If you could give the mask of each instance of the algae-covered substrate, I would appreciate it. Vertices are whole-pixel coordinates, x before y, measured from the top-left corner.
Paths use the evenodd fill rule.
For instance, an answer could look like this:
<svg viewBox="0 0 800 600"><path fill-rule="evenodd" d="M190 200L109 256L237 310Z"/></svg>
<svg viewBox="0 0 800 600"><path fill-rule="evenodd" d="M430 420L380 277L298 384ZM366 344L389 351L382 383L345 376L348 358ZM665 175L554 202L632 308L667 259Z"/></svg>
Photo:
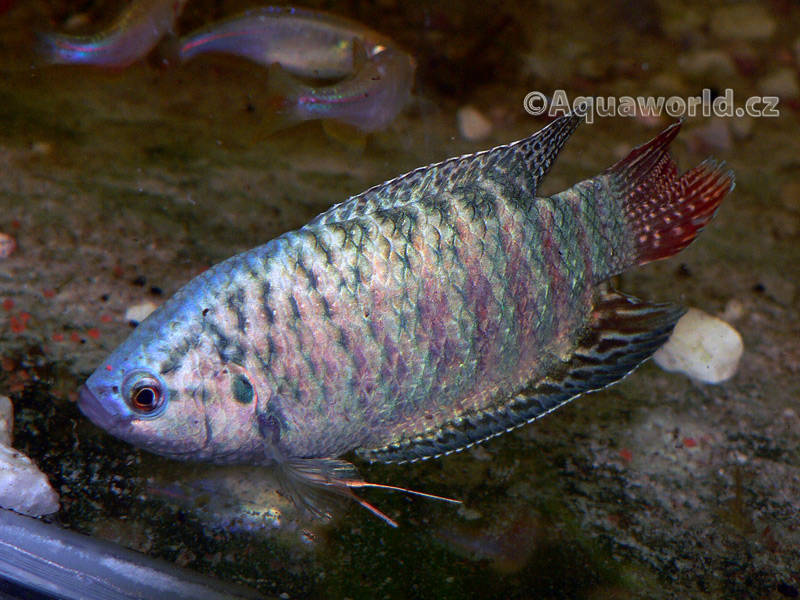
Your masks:
<svg viewBox="0 0 800 600"><path fill-rule="evenodd" d="M722 385L699 385L648 363L619 385L580 399L544 419L463 453L411 466L358 466L365 479L458 498L462 508L371 489L362 494L401 525L395 530L352 504L327 525L302 520L268 473L209 470L167 462L118 442L89 423L74 406L79 385L131 330L125 311L144 302L159 304L202 269L304 223L335 202L419 165L522 138L547 123L524 113L521 99L533 89L595 95L692 94L728 86L742 99L781 83L783 66L796 71L800 7L778 3L759 10L774 25L755 36L746 27L738 34L715 3L648 2L646 11L627 2L503 4L487 15L473 5L453 6L431 1L412 9L392 2L324 5L389 32L419 58L418 101L387 131L372 137L363 152L330 140L313 122L255 142L263 73L244 61L214 58L167 68L149 61L112 73L82 67L30 67L33 30L63 22L87 3L29 1L0 16L0 231L16 238L18 249L0 262L0 389L15 405L14 445L37 462L61 496L61 511L45 519L229 581L246 583L271 596L294 598L793 598L800 591L800 292L800 143L796 91L784 84L779 117L738 122L690 117L674 147L682 170L713 154L736 172L737 187L696 243L678 257L639 269L615 283L634 296L689 305L729 320L743 336L746 350L736 376ZM671 119L603 118L582 126L563 151L542 193L556 192L607 167ZM490 117L494 130L486 140L469 142L460 137L454 113L468 102ZM228 5L206 1L190 4L184 17L192 26L218 16ZM91 18L117 10L119 3L95 2Z"/></svg>

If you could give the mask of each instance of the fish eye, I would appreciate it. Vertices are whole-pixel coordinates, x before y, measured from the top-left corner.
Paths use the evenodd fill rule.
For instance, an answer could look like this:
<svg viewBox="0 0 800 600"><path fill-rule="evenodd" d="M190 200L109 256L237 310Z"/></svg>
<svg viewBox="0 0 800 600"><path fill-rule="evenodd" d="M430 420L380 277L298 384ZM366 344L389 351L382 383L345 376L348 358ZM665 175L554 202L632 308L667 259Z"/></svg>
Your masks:
<svg viewBox="0 0 800 600"><path fill-rule="evenodd" d="M123 392L125 400L130 408L141 417L154 417L161 413L166 404L167 396L165 387L159 379L146 372L137 371L129 374L123 383Z"/></svg>

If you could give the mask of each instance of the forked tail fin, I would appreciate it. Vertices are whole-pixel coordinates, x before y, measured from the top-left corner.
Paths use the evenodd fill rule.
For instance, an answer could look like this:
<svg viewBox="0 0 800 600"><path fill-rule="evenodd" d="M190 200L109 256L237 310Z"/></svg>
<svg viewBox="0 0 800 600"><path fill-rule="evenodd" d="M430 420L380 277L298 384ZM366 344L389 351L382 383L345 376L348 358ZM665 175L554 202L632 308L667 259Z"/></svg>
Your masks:
<svg viewBox="0 0 800 600"><path fill-rule="evenodd" d="M258 142L277 131L288 128L309 119L299 111L299 100L301 96L311 93L310 88L291 75L278 63L273 63L268 69L267 87L259 105L263 110L263 116L253 141Z"/></svg>
<svg viewBox="0 0 800 600"><path fill-rule="evenodd" d="M601 174L553 197L554 202L577 202L588 236L594 263L594 279L597 283L630 267L673 256L689 245L712 218L724 198L734 188L734 174L713 160L707 160L679 176L676 165L669 153L669 146L679 132L682 123L678 122L667 128L651 141L635 148L624 158Z"/></svg>
<svg viewBox="0 0 800 600"><path fill-rule="evenodd" d="M713 217L723 199L734 187L734 174L710 158L679 177L676 166L669 154L669 145L678 133L681 123L677 122L665 130L651 141L634 149L623 159L603 174L614 179L622 196L624 214L633 237L637 265L673 256L688 246Z"/></svg>

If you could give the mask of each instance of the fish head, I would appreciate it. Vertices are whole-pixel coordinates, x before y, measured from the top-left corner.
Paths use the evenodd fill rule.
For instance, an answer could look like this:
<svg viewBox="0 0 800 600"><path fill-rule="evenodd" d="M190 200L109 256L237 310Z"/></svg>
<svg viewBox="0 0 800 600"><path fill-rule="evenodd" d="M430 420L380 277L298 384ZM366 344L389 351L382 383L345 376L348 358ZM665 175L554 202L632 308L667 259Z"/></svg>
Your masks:
<svg viewBox="0 0 800 600"><path fill-rule="evenodd" d="M78 407L93 423L118 438L142 449L174 459L227 463L252 461L261 450L263 438L259 433L255 414L257 402L256 388L245 368L225 360L201 332L201 326L183 323L178 319L166 316L158 309L91 375L79 392Z"/></svg>

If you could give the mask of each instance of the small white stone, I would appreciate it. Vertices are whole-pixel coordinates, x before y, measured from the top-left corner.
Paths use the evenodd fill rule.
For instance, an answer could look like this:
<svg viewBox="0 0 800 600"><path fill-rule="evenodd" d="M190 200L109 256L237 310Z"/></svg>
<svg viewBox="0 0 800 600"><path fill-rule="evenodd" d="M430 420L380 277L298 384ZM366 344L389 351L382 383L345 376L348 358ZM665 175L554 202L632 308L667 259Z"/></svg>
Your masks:
<svg viewBox="0 0 800 600"><path fill-rule="evenodd" d="M677 60L677 64L685 76L691 80L704 83L718 84L726 82L736 74L736 68L734 62L728 54L721 50L701 50L686 54L680 55Z"/></svg>
<svg viewBox="0 0 800 600"><path fill-rule="evenodd" d="M28 457L8 446L0 445L0 507L31 516L40 516L54 513L59 510L59 496L50 484L47 478Z"/></svg>
<svg viewBox="0 0 800 600"><path fill-rule="evenodd" d="M13 429L13 406L10 399L8 397L0 395L0 444L10 446L12 441Z"/></svg>
<svg viewBox="0 0 800 600"><path fill-rule="evenodd" d="M44 141L38 141L31 144L31 153L35 155L44 156L48 155L52 153L52 144L48 142Z"/></svg>
<svg viewBox="0 0 800 600"><path fill-rule="evenodd" d="M767 12L764 7L756 3L749 4L744 3L736 5L718 8L712 14L710 20L710 32L714 37L724 40L765 40L771 38L777 27L777 23Z"/></svg>
<svg viewBox="0 0 800 600"><path fill-rule="evenodd" d="M462 504L457 510L457 514L462 518L468 521L472 521L480 519L482 515L479 511L475 509L469 508Z"/></svg>
<svg viewBox="0 0 800 600"><path fill-rule="evenodd" d="M492 454L488 452L484 446L480 445L475 445L469 449L469 453L473 456L473 458L481 462L487 462L493 460Z"/></svg>
<svg viewBox="0 0 800 600"><path fill-rule="evenodd" d="M145 302L129 307L126 312L125 317L126 321L133 322L138 324L157 308L155 304L149 301L145 301Z"/></svg>
<svg viewBox="0 0 800 600"><path fill-rule="evenodd" d="M728 301L725 306L724 310L720 317L723 321L730 323L736 322L744 316L745 310L743 303L739 300L734 298Z"/></svg>
<svg viewBox="0 0 800 600"><path fill-rule="evenodd" d="M462 137L469 141L480 141L488 137L493 132L493 125L478 109L470 105L465 105L458 110L457 117L459 131Z"/></svg>
<svg viewBox="0 0 800 600"><path fill-rule="evenodd" d="M758 86L763 95L770 96L776 96L782 99L792 99L800 96L800 90L794 70L789 67L783 67L769 74L759 82Z"/></svg>
<svg viewBox="0 0 800 600"><path fill-rule="evenodd" d="M654 361L665 370L682 372L691 378L706 383L719 383L728 379L735 374L744 348L742 338L734 328L724 321L697 309L691 308L678 322L668 342L654 354Z"/></svg>

